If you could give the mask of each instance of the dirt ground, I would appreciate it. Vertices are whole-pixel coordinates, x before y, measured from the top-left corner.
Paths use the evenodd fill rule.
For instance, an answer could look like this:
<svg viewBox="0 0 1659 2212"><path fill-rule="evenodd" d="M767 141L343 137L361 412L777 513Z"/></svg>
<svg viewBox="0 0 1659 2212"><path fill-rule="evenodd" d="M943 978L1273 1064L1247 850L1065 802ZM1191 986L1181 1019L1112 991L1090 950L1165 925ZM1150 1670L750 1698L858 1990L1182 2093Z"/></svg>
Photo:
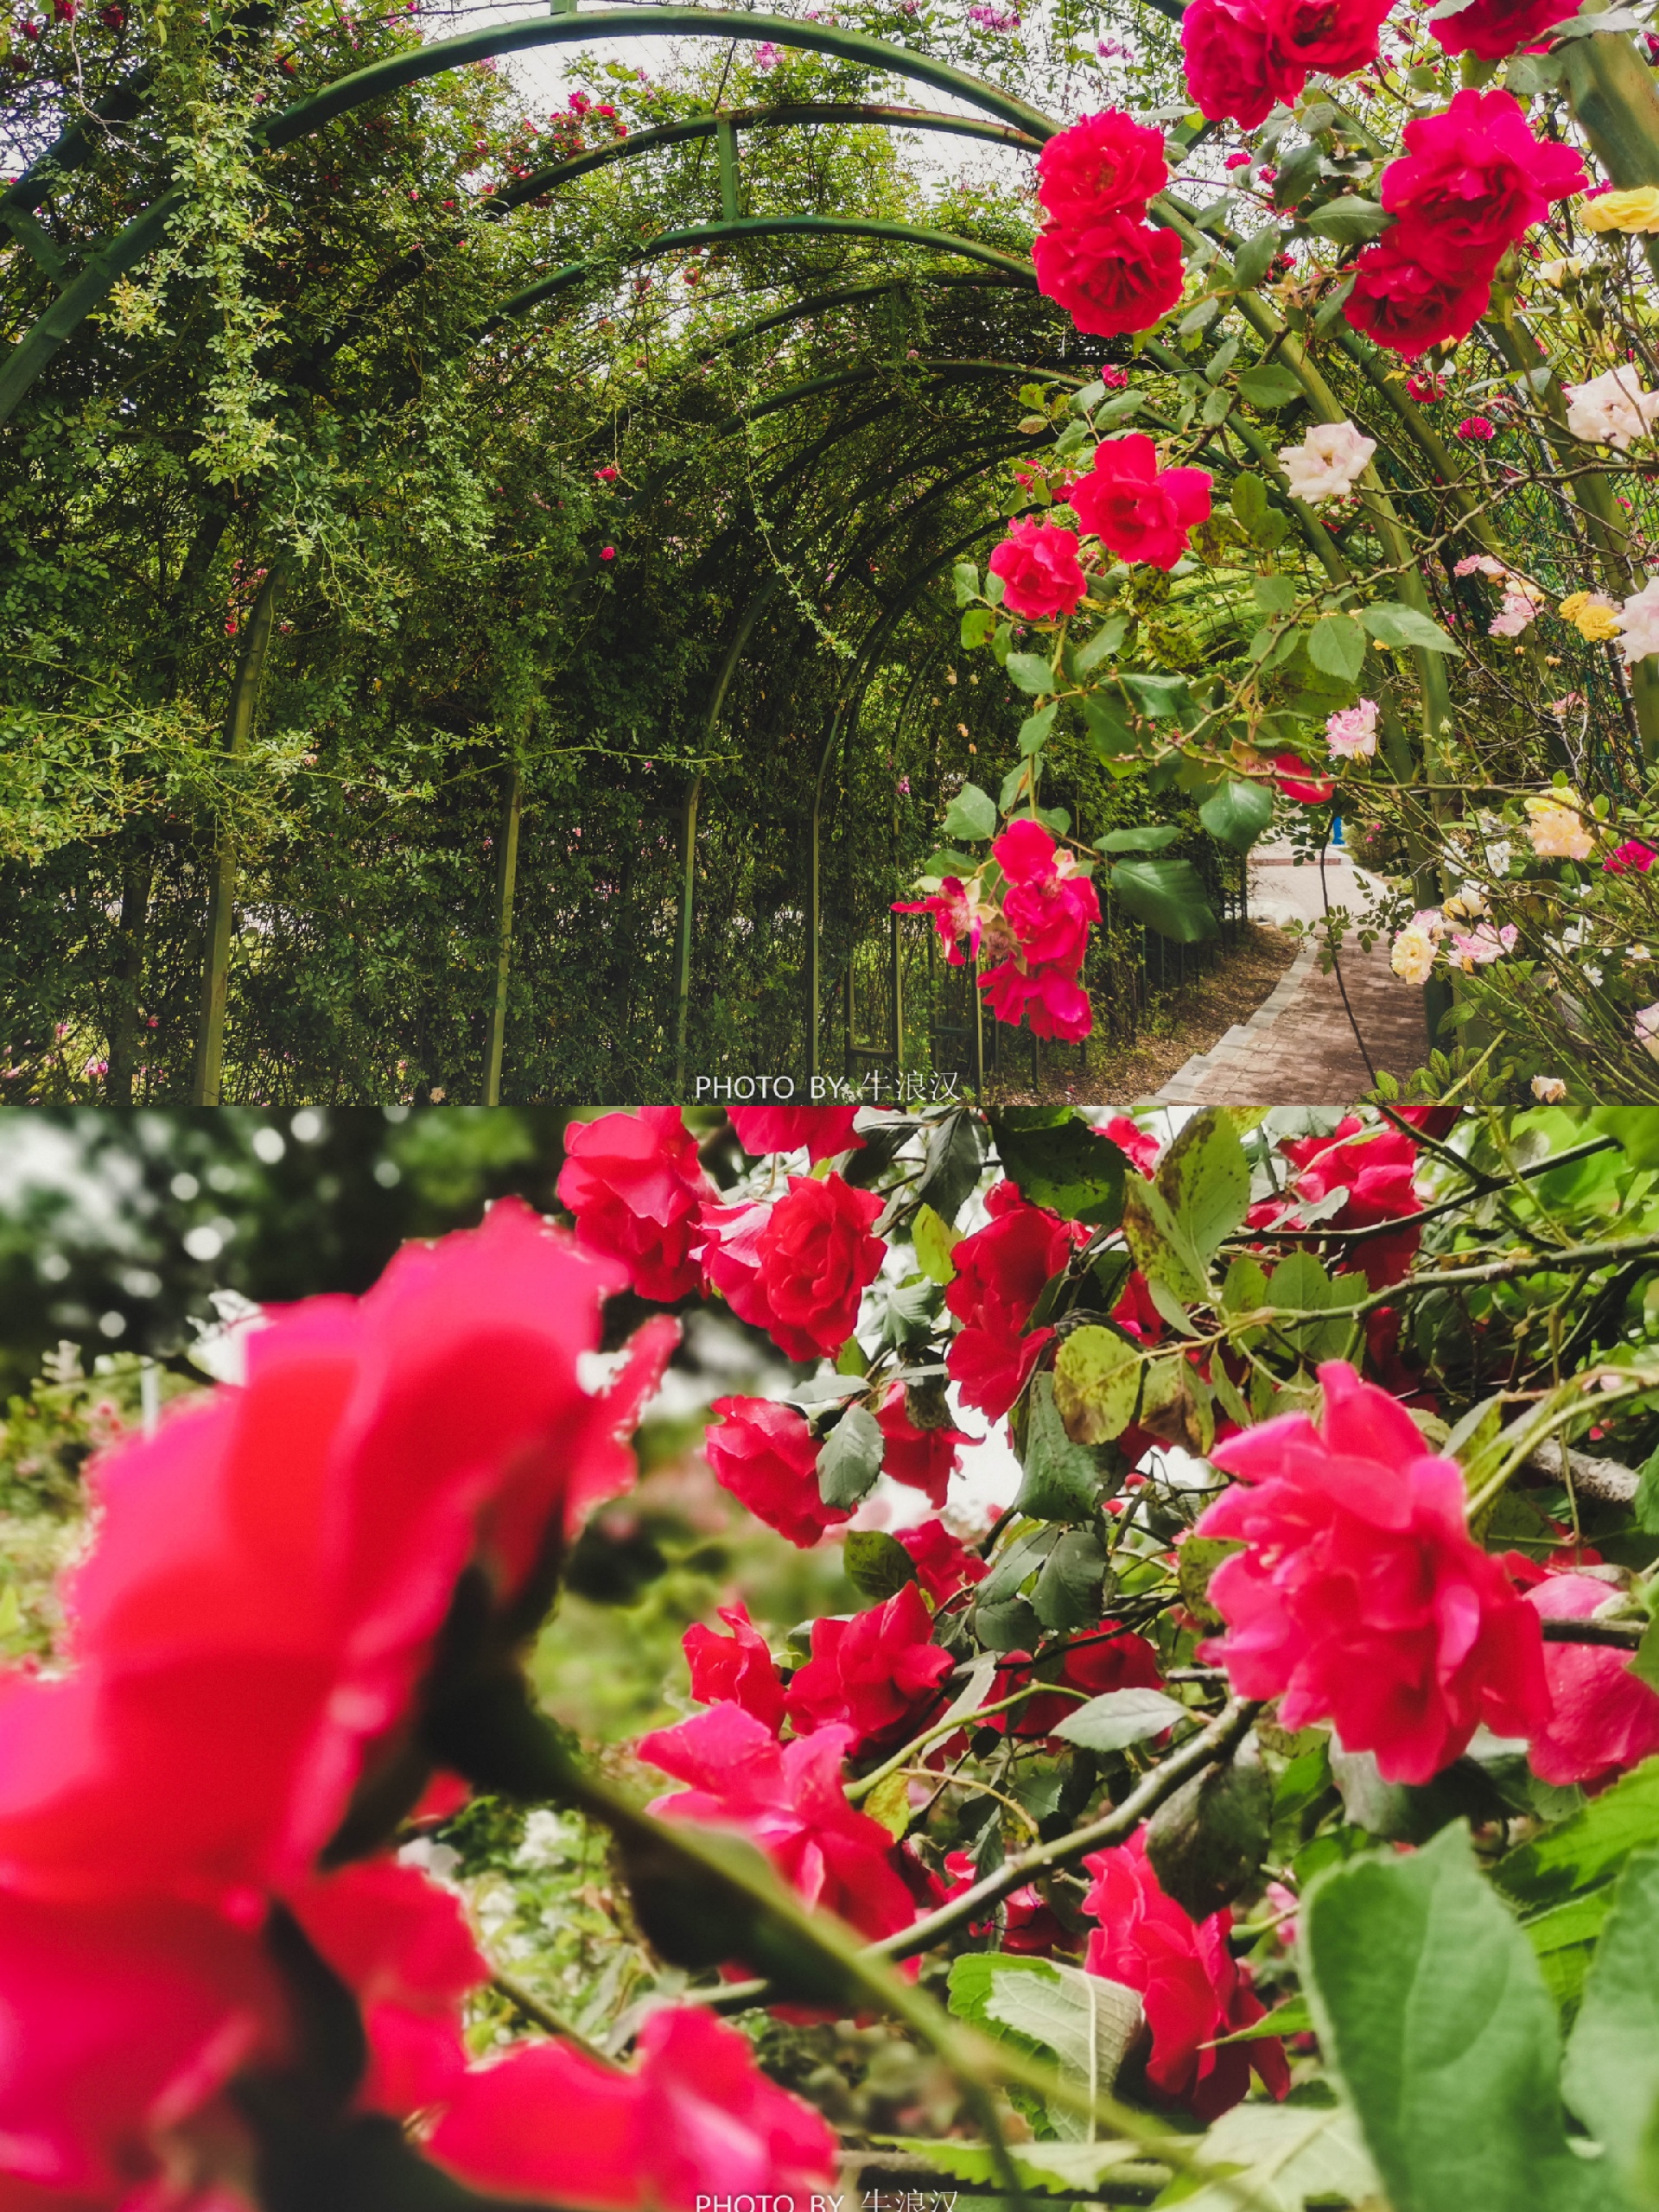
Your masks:
<svg viewBox="0 0 1659 2212"><path fill-rule="evenodd" d="M991 1095L998 1105L1071 1103L1080 1104L1122 1103L1151 1096L1194 1054L1210 1050L1234 1025L1246 1022L1293 962L1299 943L1277 927L1249 922L1238 946L1206 976L1163 997L1148 1012L1133 1046L1098 1054L1092 1049L1086 1075L1065 1066L1044 1067L1040 1092L1011 1079L996 1084Z"/></svg>

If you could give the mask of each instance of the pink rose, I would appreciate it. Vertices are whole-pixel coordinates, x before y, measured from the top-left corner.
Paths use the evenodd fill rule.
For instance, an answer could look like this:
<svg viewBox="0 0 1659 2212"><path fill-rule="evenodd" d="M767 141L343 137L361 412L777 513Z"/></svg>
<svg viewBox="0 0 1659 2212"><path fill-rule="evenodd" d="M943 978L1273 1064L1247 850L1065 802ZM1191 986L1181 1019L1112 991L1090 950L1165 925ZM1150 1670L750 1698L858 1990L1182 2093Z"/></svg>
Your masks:
<svg viewBox="0 0 1659 2212"><path fill-rule="evenodd" d="M806 1147L812 1163L862 1147L864 1140L854 1132L857 1107L815 1106L735 1106L728 1109L728 1118L746 1154L755 1157Z"/></svg>
<svg viewBox="0 0 1659 2212"><path fill-rule="evenodd" d="M1543 1662L1554 1707L1547 1726L1531 1736L1529 1761L1540 1779L1554 1786L1599 1785L1659 1750L1659 1694L1630 1671L1631 1654L1589 1644L1546 1643ZM1614 1594L1607 1584L1590 1575L1551 1574L1525 1592L1525 1601L1543 1618L1587 1618Z"/></svg>
<svg viewBox="0 0 1659 2212"><path fill-rule="evenodd" d="M1215 2040L1253 2024L1265 2016L1266 2008L1253 1993L1248 1967L1235 1961L1229 1944L1233 1916L1225 1908L1197 1923L1162 1890L1146 1857L1144 1829L1128 1844L1086 1857L1083 1865L1095 1878L1083 1910L1100 1923L1085 1952L1086 1970L1140 1992L1153 2041L1146 2071L1148 2086L1208 2123L1243 2100L1253 2069L1274 2099L1283 2099L1291 2085L1283 2043L1271 2037L1217 2050Z"/></svg>
<svg viewBox="0 0 1659 2212"><path fill-rule="evenodd" d="M1048 1211L1027 1204L1012 1184L995 1185L986 1201L993 1217L987 1226L956 1245L952 1257L957 1273L945 1293L945 1306L963 1324L947 1354L947 1365L966 1402L996 1420L1007 1412L1017 1398L1052 1330L1020 1336L1047 1282L1066 1262L1073 1245L1069 1229Z"/></svg>
<svg viewBox="0 0 1659 2212"><path fill-rule="evenodd" d="M1412 361L1433 346L1456 343L1468 336L1487 306L1491 284L1490 269L1471 270L1467 283L1438 276L1412 256L1409 227L1398 223L1384 238L1363 250L1355 265L1355 288L1343 308L1346 320L1380 345Z"/></svg>
<svg viewBox="0 0 1659 2212"><path fill-rule="evenodd" d="M1459 91L1444 113L1408 120L1404 128L1405 156L1389 164L1381 179L1381 203L1404 225L1399 244L1422 266L1447 281L1466 283L1476 267L1490 270L1529 227L1547 217L1550 202L1583 189L1587 181L1581 159L1573 149L1541 142L1531 133L1518 102L1507 91Z"/></svg>
<svg viewBox="0 0 1659 2212"><path fill-rule="evenodd" d="M1213 121L1230 118L1249 130L1264 121L1279 98L1294 99L1302 79L1294 70L1288 78L1270 55L1267 11L1260 0L1191 0L1181 19L1180 32L1190 94L1202 112Z"/></svg>
<svg viewBox="0 0 1659 2212"><path fill-rule="evenodd" d="M1429 27L1446 54L1471 53L1484 60L1497 60L1535 42L1545 34L1578 12L1571 0L1472 0L1472 4L1448 16L1432 22Z"/></svg>
<svg viewBox="0 0 1659 2212"><path fill-rule="evenodd" d="M1222 1661L1240 1695L1282 1698L1281 1724L1289 1730L1329 1719L1349 1750L1373 1751L1386 1780L1424 1783L1459 1757L1483 1722L1501 1736L1530 1736L1545 1727L1551 1710L1537 1618L1512 1591L1500 1564L1474 1544L1465 1528L1464 1475L1455 1462L1430 1452L1406 1409L1342 1363L1326 1362L1318 1370L1325 1405L1322 1431L1302 1414L1281 1416L1230 1437L1211 1455L1217 1467L1240 1478L1195 1524L1200 1535L1242 1539L1249 1548L1221 1562L1208 1593L1229 1626L1226 1637L1203 1648Z"/></svg>
<svg viewBox="0 0 1659 2212"><path fill-rule="evenodd" d="M1012 521L1008 537L994 548L988 563L988 570L1004 580L1003 605L1011 615L1034 621L1075 612L1088 582L1077 558L1079 542L1076 533L1044 519L1027 518Z"/></svg>
<svg viewBox="0 0 1659 2212"><path fill-rule="evenodd" d="M1185 553L1190 531L1210 516L1212 480L1209 471L1184 467L1159 469L1154 440L1144 433L1129 433L1103 442L1096 450L1092 471L1072 487L1068 499L1085 529L1098 536L1109 550L1126 562L1147 563L1168 572Z"/></svg>

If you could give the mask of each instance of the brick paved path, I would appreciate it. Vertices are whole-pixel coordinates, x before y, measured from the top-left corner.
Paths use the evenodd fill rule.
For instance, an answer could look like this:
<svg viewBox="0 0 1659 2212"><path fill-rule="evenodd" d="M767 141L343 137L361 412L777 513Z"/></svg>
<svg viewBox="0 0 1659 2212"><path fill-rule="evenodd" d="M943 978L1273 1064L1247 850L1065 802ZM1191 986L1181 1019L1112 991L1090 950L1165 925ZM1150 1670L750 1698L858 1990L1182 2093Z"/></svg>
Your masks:
<svg viewBox="0 0 1659 2212"><path fill-rule="evenodd" d="M1319 973L1316 946L1309 943L1249 1023L1236 1026L1211 1051L1191 1058L1156 1096L1165 1104L1349 1104L1371 1087L1371 1076L1354 1036L1337 976ZM1392 975L1385 939L1366 954L1351 934L1340 956L1342 981L1372 1065L1403 1078L1424 1063L1428 1049L1421 992ZM1270 848L1252 860L1250 907L1254 919L1319 919L1324 913L1318 868L1293 866L1287 851ZM1343 853L1327 855L1325 882L1332 907L1359 908L1363 880Z"/></svg>

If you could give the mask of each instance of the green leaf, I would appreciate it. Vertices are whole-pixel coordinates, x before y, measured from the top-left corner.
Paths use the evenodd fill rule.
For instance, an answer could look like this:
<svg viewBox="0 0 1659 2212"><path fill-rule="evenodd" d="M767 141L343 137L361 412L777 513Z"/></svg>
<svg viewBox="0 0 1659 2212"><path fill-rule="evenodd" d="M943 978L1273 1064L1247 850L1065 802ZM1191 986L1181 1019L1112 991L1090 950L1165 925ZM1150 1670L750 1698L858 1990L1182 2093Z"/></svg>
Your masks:
<svg viewBox="0 0 1659 2212"><path fill-rule="evenodd" d="M1006 1174L1032 1203L1049 1208L1065 1219L1081 1221L1096 1226L1115 1227L1121 1215L1125 1164L1122 1152L1067 1108L1003 1109L989 1115L991 1131Z"/></svg>
<svg viewBox="0 0 1659 2212"><path fill-rule="evenodd" d="M1360 619L1370 635L1386 645L1403 646L1460 656L1463 649L1436 623L1419 610L1398 601L1383 601L1360 609Z"/></svg>
<svg viewBox="0 0 1659 2212"><path fill-rule="evenodd" d="M1259 575L1252 580L1252 594L1257 606L1268 614L1287 614L1295 607L1298 588L1292 578L1278 574Z"/></svg>
<svg viewBox="0 0 1659 2212"><path fill-rule="evenodd" d="M827 1437L817 1455L817 1470L821 1497L826 1505L850 1508L857 1504L873 1486L881 1468L885 1439L873 1414L864 1406L849 1407Z"/></svg>
<svg viewBox="0 0 1659 2212"><path fill-rule="evenodd" d="M1344 613L1330 613L1320 618L1307 634L1306 644L1310 661L1319 671L1351 683L1357 680L1363 666L1366 649L1364 631L1354 618Z"/></svg>
<svg viewBox="0 0 1659 2212"><path fill-rule="evenodd" d="M1143 715L1154 720L1185 719L1192 714L1192 699L1186 677L1146 671L1122 671L1119 678Z"/></svg>
<svg viewBox="0 0 1659 2212"><path fill-rule="evenodd" d="M1183 1304L1204 1302L1209 1296L1205 1262L1175 1217L1158 1185L1133 1176L1127 1181L1122 1225L1125 1237L1135 1262L1150 1283L1162 1284Z"/></svg>
<svg viewBox="0 0 1659 2212"><path fill-rule="evenodd" d="M1637 1489L1633 1503L1633 1514L1637 1527L1645 1534L1659 1535L1659 1451L1656 1451L1644 1464L1640 1472Z"/></svg>
<svg viewBox="0 0 1659 2212"><path fill-rule="evenodd" d="M1121 615L1108 618L1087 643L1074 651L1071 665L1079 677L1087 677L1121 647L1128 629L1127 619Z"/></svg>
<svg viewBox="0 0 1659 2212"><path fill-rule="evenodd" d="M1032 1596L1033 1607L1044 1629L1058 1632L1095 1625L1101 1620L1103 1582L1109 1560L1092 1529L1071 1529L1059 1538L1044 1565Z"/></svg>
<svg viewBox="0 0 1659 2212"><path fill-rule="evenodd" d="M1218 935L1219 930L1200 878L1190 861L1183 859L1122 861L1110 868L1109 886L1127 912L1177 943L1195 943Z"/></svg>
<svg viewBox="0 0 1659 2212"><path fill-rule="evenodd" d="M1057 689L1053 671L1048 661L1036 654L1010 652L1005 664L1005 672L1018 689L1033 695L1052 693Z"/></svg>
<svg viewBox="0 0 1659 2212"><path fill-rule="evenodd" d="M1104 833L1096 839L1097 849L1109 852L1154 852L1164 849L1182 835L1179 824L1156 824L1136 828L1121 829Z"/></svg>
<svg viewBox="0 0 1659 2212"><path fill-rule="evenodd" d="M843 1545L843 1572L859 1595L873 1605L887 1601L917 1577L915 1563L899 1541L884 1530L856 1530L848 1535Z"/></svg>
<svg viewBox="0 0 1659 2212"><path fill-rule="evenodd" d="M1192 2191L1179 2182L1157 2202L1179 2205L1185 2212L1304 2212L1304 2206L1380 2206L1376 2175L1352 2113L1343 2107L1278 2105L1253 2101L1237 2105L1190 2145L1211 2169L1230 2176L1230 2182L1207 2183Z"/></svg>
<svg viewBox="0 0 1659 2212"><path fill-rule="evenodd" d="M1088 1701L1056 1725L1053 1733L1084 1749L1103 1753L1117 1751L1163 1732L1187 1716L1188 1708L1160 1691L1138 1688L1108 1692Z"/></svg>
<svg viewBox="0 0 1659 2212"><path fill-rule="evenodd" d="M1659 1843L1659 1756L1645 1761L1560 1825L1503 1856L1492 1870L1497 1886L1517 1903L1533 1910L1554 1906L1611 1878L1634 1850Z"/></svg>
<svg viewBox="0 0 1659 2212"><path fill-rule="evenodd" d="M1651 1108L1603 1106L1596 1108L1588 1117L1586 1127L1594 1133L1611 1135L1624 1151L1633 1168L1659 1168L1659 1114Z"/></svg>
<svg viewBox="0 0 1659 2212"><path fill-rule="evenodd" d="M1357 195L1344 195L1304 214L1300 219L1305 227L1316 235L1349 245L1378 237L1388 227L1390 219L1379 204Z"/></svg>
<svg viewBox="0 0 1659 2212"><path fill-rule="evenodd" d="M1217 2046L1246 2043L1269 2037L1287 2037L1313 2032L1313 2021L1306 1999L1299 1996L1286 2000L1253 2024L1216 2039Z"/></svg>
<svg viewBox="0 0 1659 2212"><path fill-rule="evenodd" d="M1142 2156L1138 2145L1122 2140L1108 2144L1083 2141L1036 2141L1013 2145L1010 2153L1022 2187L1072 2198L1094 2192L1115 2168ZM1001 2175L989 2146L954 2138L919 2139L873 2137L872 2143L923 2158L930 2171L940 2171L965 2184L995 2191L1001 2186ZM1006 1966L1027 1963L1039 1969L1048 1962L1007 1958ZM988 1955L968 1955L956 1963L967 1966ZM1226 2212L1237 2212L1236 2200L1227 2199Z"/></svg>
<svg viewBox="0 0 1659 2212"><path fill-rule="evenodd" d="M956 1274L951 1255L957 1239L956 1232L931 1205L922 1205L912 1217L911 1226L912 1243L918 1265L931 1281L941 1286L948 1286Z"/></svg>
<svg viewBox="0 0 1659 2212"><path fill-rule="evenodd" d="M1268 512L1268 503L1266 493L1259 478L1252 474L1242 474L1236 479L1230 496L1230 505L1235 519L1253 537L1255 534L1257 526Z"/></svg>
<svg viewBox="0 0 1659 2212"><path fill-rule="evenodd" d="M1105 1977L1048 1961L1049 1974L995 1974L984 2005L986 2024L1005 2026L1052 2054L1062 2077L1093 2092L1109 2091L1124 2055L1141 2027L1142 2010L1139 1995ZM1082 2141L1094 2132L1089 2121L1061 2106L1048 2106L1049 2121L1062 2140Z"/></svg>
<svg viewBox="0 0 1659 2212"><path fill-rule="evenodd" d="M1140 1392L1141 1363L1135 1345L1113 1330L1090 1324L1067 1334L1056 1357L1052 1395L1067 1435L1079 1445L1096 1445L1119 1436L1133 1417Z"/></svg>
<svg viewBox="0 0 1659 2212"><path fill-rule="evenodd" d="M875 1786L863 1801L859 1809L882 1826L896 1841L901 1841L908 1831L912 1815L909 1797L910 1778L903 1773L893 1773Z"/></svg>
<svg viewBox="0 0 1659 2212"><path fill-rule="evenodd" d="M1084 713L1088 738L1096 753L1103 759L1112 759L1136 750L1141 741L1131 728L1122 707L1102 690L1089 693L1084 699Z"/></svg>
<svg viewBox="0 0 1659 2212"><path fill-rule="evenodd" d="M1040 749L1052 731L1058 708L1058 702L1054 700L1022 722L1017 736L1018 750L1022 757L1028 757Z"/></svg>
<svg viewBox="0 0 1659 2212"><path fill-rule="evenodd" d="M1277 363L1269 363L1241 373L1236 384L1241 395L1258 410L1274 411L1302 397L1302 385L1291 371Z"/></svg>
<svg viewBox="0 0 1659 2212"><path fill-rule="evenodd" d="M914 1192L918 1202L931 1205L947 1224L953 1223L963 1203L977 1183L982 1166L977 1120L965 1111L948 1115L929 1130L922 1171Z"/></svg>
<svg viewBox="0 0 1659 2212"><path fill-rule="evenodd" d="M1277 226L1269 225L1259 229L1243 243L1234 257L1233 280L1236 289L1241 291L1254 290L1266 275L1272 261L1281 249L1284 236Z"/></svg>
<svg viewBox="0 0 1659 2212"><path fill-rule="evenodd" d="M1226 1237L1243 1224L1249 1204L1250 1173L1232 1116L1226 1109L1211 1108L1194 1116L1183 1128L1159 1165L1157 1185L1201 1260L1207 1264Z"/></svg>
<svg viewBox="0 0 1659 2212"><path fill-rule="evenodd" d="M1103 1487L1103 1471L1092 1452L1070 1437L1057 1409L1054 1380L1048 1373L1039 1373L1032 1378L1025 1445L1022 1455L1023 1479L1014 1505L1016 1512L1041 1521L1079 1521L1091 1514Z"/></svg>
<svg viewBox="0 0 1659 2212"><path fill-rule="evenodd" d="M1318 1876L1304 1897L1301 1920L1312 2006L1323 2050L1351 2099L1392 2212L1609 2212L1605 2192L1568 2148L1557 2082L1560 2053L1555 2014L1530 1947L1475 1867L1466 1826L1455 1822L1410 1856L1358 1856Z"/></svg>
<svg viewBox="0 0 1659 2212"><path fill-rule="evenodd" d="M1659 1850L1650 1848L1632 1853L1618 1881L1611 1910L1585 1985L1583 2000L1567 2045L1562 2088L1568 2105L1598 2139L1640 2202L1659 2202L1652 2159L1654 2120L1659 2107Z"/></svg>
<svg viewBox="0 0 1659 2212"><path fill-rule="evenodd" d="M960 607L965 607L980 595L979 571L974 563L960 562L956 563L953 571L956 602Z"/></svg>
<svg viewBox="0 0 1659 2212"><path fill-rule="evenodd" d="M947 838L971 842L990 838L995 835L998 817L996 807L990 796L976 785L969 782L950 803L944 820L943 833Z"/></svg>
<svg viewBox="0 0 1659 2212"><path fill-rule="evenodd" d="M963 613L960 625L960 640L963 647L970 650L978 648L990 639L995 630L997 619L994 610L982 607L971 607Z"/></svg>
<svg viewBox="0 0 1659 2212"><path fill-rule="evenodd" d="M1236 851L1248 851L1269 824L1274 810L1274 792L1264 782L1230 779L1199 805L1198 821L1210 834Z"/></svg>
<svg viewBox="0 0 1659 2212"><path fill-rule="evenodd" d="M1243 1548L1234 1540L1188 1535L1176 1554L1177 1583L1185 1605L1209 1628L1220 1628L1222 1618L1208 1600L1207 1591L1211 1579L1224 1560Z"/></svg>

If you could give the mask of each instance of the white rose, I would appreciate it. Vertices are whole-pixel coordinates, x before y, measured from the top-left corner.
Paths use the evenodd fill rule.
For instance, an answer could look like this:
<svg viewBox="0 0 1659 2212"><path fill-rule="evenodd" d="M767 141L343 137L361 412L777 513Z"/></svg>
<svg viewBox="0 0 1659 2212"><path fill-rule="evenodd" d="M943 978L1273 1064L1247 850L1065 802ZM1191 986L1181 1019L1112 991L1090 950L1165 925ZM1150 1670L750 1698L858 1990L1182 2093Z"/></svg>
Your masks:
<svg viewBox="0 0 1659 2212"><path fill-rule="evenodd" d="M1624 601L1619 618L1619 648L1628 665L1637 660L1659 652L1659 579L1656 579Z"/></svg>
<svg viewBox="0 0 1659 2212"><path fill-rule="evenodd" d="M1420 985L1427 982L1433 970L1434 960L1434 946L1427 931L1413 925L1402 929L1395 937L1389 960L1394 972L1408 983Z"/></svg>
<svg viewBox="0 0 1659 2212"><path fill-rule="evenodd" d="M1607 370L1603 375L1581 385L1567 386L1568 429L1577 437L1627 450L1632 440L1646 434L1659 410L1659 391L1643 391L1634 366Z"/></svg>
<svg viewBox="0 0 1659 2212"><path fill-rule="evenodd" d="M1300 446L1281 448L1279 456L1293 496L1316 505L1349 493L1376 451L1376 442L1364 436L1351 422L1314 425Z"/></svg>

